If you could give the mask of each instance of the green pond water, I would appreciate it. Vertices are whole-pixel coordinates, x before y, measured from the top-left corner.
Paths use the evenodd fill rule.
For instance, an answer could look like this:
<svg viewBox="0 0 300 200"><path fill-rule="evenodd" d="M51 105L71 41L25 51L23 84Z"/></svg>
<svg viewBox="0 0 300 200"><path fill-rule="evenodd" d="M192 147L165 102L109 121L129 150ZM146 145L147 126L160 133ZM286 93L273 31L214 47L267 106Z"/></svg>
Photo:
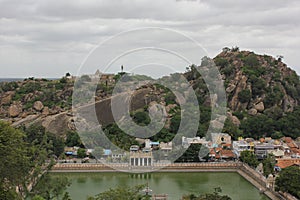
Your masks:
<svg viewBox="0 0 300 200"><path fill-rule="evenodd" d="M71 182L71 186L67 190L70 194L73 200L86 200L86 196L93 196L99 193L118 186L131 186L148 183L149 187L153 190L153 194L168 194L169 200L179 200L183 195L192 193L196 194L203 193L212 193L216 187L221 187L222 193L228 195L234 200L268 200L267 197L259 193L259 190L237 173L209 172L182 172L178 173L172 172L165 172L163 173L135 174L123 173L53 173L52 176L67 176Z"/></svg>

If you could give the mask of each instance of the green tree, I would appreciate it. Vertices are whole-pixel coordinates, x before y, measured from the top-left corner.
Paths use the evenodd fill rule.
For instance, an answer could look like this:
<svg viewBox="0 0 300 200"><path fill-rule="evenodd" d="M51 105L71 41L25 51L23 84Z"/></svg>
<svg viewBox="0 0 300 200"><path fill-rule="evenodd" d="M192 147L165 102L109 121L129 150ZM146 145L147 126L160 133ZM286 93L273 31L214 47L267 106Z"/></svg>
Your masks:
<svg viewBox="0 0 300 200"><path fill-rule="evenodd" d="M40 144L42 141L45 134L45 129L44 127L40 125L32 124L27 128L23 127L23 129L26 134L26 142L34 144Z"/></svg>
<svg viewBox="0 0 300 200"><path fill-rule="evenodd" d="M218 66L222 67L222 68L227 66L229 63L227 59L219 57L218 57L214 59L215 64Z"/></svg>
<svg viewBox="0 0 300 200"><path fill-rule="evenodd" d="M266 177L270 174L273 174L274 170L274 167L276 162L275 158L273 154L268 154L267 159L266 157L263 161L263 170L264 174Z"/></svg>
<svg viewBox="0 0 300 200"><path fill-rule="evenodd" d="M200 162L199 157L199 152L201 148L201 144L191 144L188 148L183 154L183 155L176 160L176 162Z"/></svg>
<svg viewBox="0 0 300 200"><path fill-rule="evenodd" d="M252 96L255 97L263 94L266 88L266 83L264 79L255 77L256 76L251 76L250 78L252 85Z"/></svg>
<svg viewBox="0 0 300 200"><path fill-rule="evenodd" d="M53 154L57 156L57 157L61 155L64 151L64 150L65 145L63 139L51 133L47 133L46 135L48 140L48 142L51 146L49 148Z"/></svg>
<svg viewBox="0 0 300 200"><path fill-rule="evenodd" d="M86 157L86 149L82 148L80 148L77 150L77 154L78 158L82 158Z"/></svg>
<svg viewBox="0 0 300 200"><path fill-rule="evenodd" d="M221 74L223 74L227 77L232 76L230 75L234 75L235 69L235 67L231 65L228 65L228 63L225 67L220 70Z"/></svg>
<svg viewBox="0 0 300 200"><path fill-rule="evenodd" d="M23 127L23 129L26 134L26 142L36 147L38 151L41 149L47 150L47 154L51 155L55 154L54 155L58 156L62 154L64 150L64 143L63 139L59 137L52 133L46 131L44 127L40 125L32 124L34 125L31 125L27 128Z"/></svg>
<svg viewBox="0 0 300 200"><path fill-rule="evenodd" d="M243 130L243 136L246 137L252 137L257 139L263 136L270 136L274 131L275 125L274 121L270 118L263 114L256 116L250 116L245 120L242 121L240 127L241 130Z"/></svg>
<svg viewBox="0 0 300 200"><path fill-rule="evenodd" d="M144 126L150 123L151 121L149 115L145 112L139 111L133 114L133 121L138 124L143 126L144 124Z"/></svg>
<svg viewBox="0 0 300 200"><path fill-rule="evenodd" d="M249 89L245 89L238 93L238 98L240 102L245 103L250 101L252 94L251 96L251 91Z"/></svg>
<svg viewBox="0 0 300 200"><path fill-rule="evenodd" d="M296 138L300 136L300 125L299 120L300 112L300 108L299 106L295 108L293 112L288 113L283 117L277 121L276 126L277 130L281 132L286 136L293 137L291 138Z"/></svg>
<svg viewBox="0 0 300 200"><path fill-rule="evenodd" d="M170 130L171 132L176 133L177 133L179 127L181 122L181 114L182 113L178 112L171 118Z"/></svg>
<svg viewBox="0 0 300 200"><path fill-rule="evenodd" d="M246 163L250 166L253 167L257 167L258 163L258 162L257 158L255 154L247 150L246 151L242 151L240 155L240 160L245 163Z"/></svg>
<svg viewBox="0 0 300 200"><path fill-rule="evenodd" d="M136 145L140 144L135 140L135 137L129 135L124 132L119 128L117 124L113 123L115 124L111 124L105 127L104 128L104 132L106 136L112 143L125 150L129 150L131 145ZM97 141L98 145L104 148L110 148L110 145L106 143L103 143L103 141ZM84 141L86 141L85 139Z"/></svg>
<svg viewBox="0 0 300 200"><path fill-rule="evenodd" d="M300 198L300 186L299 182L300 178L300 171L299 167L295 166L291 166L291 167L286 168L279 172L279 176L276 179L275 183L276 187L275 186L276 191L288 192L289 193L297 197L298 198Z"/></svg>
<svg viewBox="0 0 300 200"><path fill-rule="evenodd" d="M176 96L170 91L168 91L165 95L165 101L167 105L171 104L175 104L176 102Z"/></svg>
<svg viewBox="0 0 300 200"><path fill-rule="evenodd" d="M256 55L254 54L250 54L252 55L249 55L243 59L243 60L246 66L247 65L253 67L257 66L259 63Z"/></svg>
<svg viewBox="0 0 300 200"><path fill-rule="evenodd" d="M0 183L0 199L7 200L13 199L14 200L20 200L22 199L16 192L14 187L10 187L12 186L10 184L6 184Z"/></svg>
<svg viewBox="0 0 300 200"><path fill-rule="evenodd" d="M227 133L231 136L236 140L238 139L238 137L242 135L242 131L235 125L233 123L228 117L225 121L223 129L222 133L223 131L223 133Z"/></svg>
<svg viewBox="0 0 300 200"><path fill-rule="evenodd" d="M58 199L62 198L66 198L66 200L69 198L69 194L64 194L64 192L70 184L70 182L67 177L63 176L54 176L56 177L51 176L48 174L44 174L35 187L34 187L32 193L31 191L31 195L38 195L42 197L46 200Z"/></svg>
<svg viewBox="0 0 300 200"><path fill-rule="evenodd" d="M66 140L65 144L69 147L79 146L82 147L82 143L79 136L77 132L73 131L68 131L67 134Z"/></svg>
<svg viewBox="0 0 300 200"><path fill-rule="evenodd" d="M29 173L30 167L28 152L29 153L27 145L24 141L25 134L20 131L12 127L8 124L0 120L0 152L2 152L0 159L0 199L6 199L4 197L11 197L15 196L17 198L14 188L15 186L19 186L23 184L25 180L25 176Z"/></svg>

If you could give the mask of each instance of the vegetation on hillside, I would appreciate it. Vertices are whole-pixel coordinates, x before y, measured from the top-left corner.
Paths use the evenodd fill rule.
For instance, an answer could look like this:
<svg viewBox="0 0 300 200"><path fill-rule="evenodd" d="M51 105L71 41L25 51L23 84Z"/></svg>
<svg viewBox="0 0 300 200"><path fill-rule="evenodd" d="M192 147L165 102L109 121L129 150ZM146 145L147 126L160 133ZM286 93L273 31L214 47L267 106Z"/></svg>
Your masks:
<svg viewBox="0 0 300 200"><path fill-rule="evenodd" d="M65 142L60 138L50 133L46 132L44 128L40 126L29 126L28 128L16 129L12 127L8 124L0 120L0 151L4 153L0 158L0 199L21 199L28 194L27 186L31 184L34 186L38 181L38 176L47 171L52 165L51 159L55 156L59 156L63 153ZM16 187L18 187L18 192L16 192ZM49 162L46 163L47 159Z"/></svg>
<svg viewBox="0 0 300 200"><path fill-rule="evenodd" d="M299 185L300 177L300 170L298 166L291 166L289 167L284 169L279 173L279 177L276 178L276 188L274 188L278 191L287 192L293 195L298 198L300 198L300 183Z"/></svg>
<svg viewBox="0 0 300 200"><path fill-rule="evenodd" d="M277 59L267 55L258 55L249 51L241 51L236 47L231 49L227 48L213 59L221 74L225 87L228 102L222 102L228 106L228 117L224 125L223 132L230 134L234 140L241 136L257 139L261 137L270 137L277 139L286 136L296 138L300 136L300 125L299 121L300 111L300 83L298 75L282 62L282 58ZM17 199L18 195L14 189L16 185L23 189L20 193L26 193L25 186L28 180L32 180L44 170L46 159L61 156L64 145L84 147L76 131L61 131L60 135L50 133L39 125L27 126L34 120L36 115L42 118L71 110L74 80L66 76L56 80L52 80L29 78L23 81L0 83L0 118L13 123L32 117L32 120L15 130L4 122L0 122L0 150L6 153L0 158L1 182L1 199L9 198ZM144 127L150 123L149 110L149 104L155 102L166 107L167 122L163 129L149 139L153 141L168 142L173 140L181 123L182 111L192 119L196 117L192 111L192 109L199 109L201 114L196 136L204 137L210 124L211 116L211 97L206 83L199 69L208 69L208 63L211 59L205 58L200 66L192 65L187 67L184 74L176 73L161 79L166 81L170 80L175 88L180 89L180 80L184 77L192 87L199 103L192 106L190 110L182 110L174 93L168 88L158 84L148 84L137 89L148 91L144 95L133 98L130 113L134 122ZM107 80L99 83L96 88L95 99L100 100L108 99L112 94L115 85L115 81L122 80L123 84L117 89L121 92L130 83L140 81L149 80L149 77L141 76L129 76L124 72L113 75L111 83ZM103 126L105 134L109 140L124 150L129 150L130 146L138 143L133 136L126 135L114 122ZM200 146L192 146L176 161L185 162L197 160ZM76 83L75 87L82 91L88 92L87 88L93 79L84 74ZM241 159L251 166L256 167L258 163L250 153L246 152L241 154ZM273 158L269 157L264 161L266 174L272 172ZM188 131L191 124L188 120L183 124L184 130ZM85 99L87 95L83 92L79 98ZM287 190L279 184L280 190ZM208 72L212 75L216 75L215 72ZM299 195L292 190L293 195ZM30 173L34 177L27 177ZM16 177L25 177L20 180ZM216 108L221 106L216 104Z"/></svg>

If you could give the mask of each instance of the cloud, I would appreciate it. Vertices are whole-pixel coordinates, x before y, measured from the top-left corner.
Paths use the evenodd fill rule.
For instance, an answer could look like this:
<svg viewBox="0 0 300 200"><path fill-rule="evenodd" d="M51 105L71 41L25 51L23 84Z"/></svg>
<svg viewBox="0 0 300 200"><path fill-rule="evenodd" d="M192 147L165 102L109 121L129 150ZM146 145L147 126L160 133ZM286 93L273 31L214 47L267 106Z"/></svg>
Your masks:
<svg viewBox="0 0 300 200"><path fill-rule="evenodd" d="M244 0L239 1L231 0L166 0L162 1L156 0L67 0L63 1L53 0L0 0L0 69L6 69L5 73L0 76L17 76L22 77L31 74L38 76L46 71L49 76L60 76L67 71L75 73L82 60L100 42L120 32L141 27L165 27L185 33L198 41L206 48L210 56L215 56L225 46L238 46L242 49L248 49L262 53L274 55L284 55L287 63L300 73L300 68L297 58L300 52L300 2L296 0L287 1L277 0L256 1ZM172 46L184 45L170 37L162 39L158 35L157 40ZM17 54L21 57L17 62L13 56ZM24 66L27 71L18 70Z"/></svg>

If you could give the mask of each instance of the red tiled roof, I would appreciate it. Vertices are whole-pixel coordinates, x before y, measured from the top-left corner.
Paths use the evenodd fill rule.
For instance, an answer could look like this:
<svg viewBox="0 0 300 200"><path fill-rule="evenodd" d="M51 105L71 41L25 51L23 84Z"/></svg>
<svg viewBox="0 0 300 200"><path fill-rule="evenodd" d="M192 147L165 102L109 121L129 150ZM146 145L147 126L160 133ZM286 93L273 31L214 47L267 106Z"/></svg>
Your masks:
<svg viewBox="0 0 300 200"><path fill-rule="evenodd" d="M284 139L286 143L289 143L293 141L291 137L285 137Z"/></svg>
<svg viewBox="0 0 300 200"><path fill-rule="evenodd" d="M220 158L221 155L222 157L223 158L234 158L235 156L235 155L232 150L227 150L220 148L211 148L210 151L210 155L217 157L215 158Z"/></svg>
<svg viewBox="0 0 300 200"><path fill-rule="evenodd" d="M221 149L221 155L222 157L233 158L235 157L235 154L231 151L233 150L227 150L223 149L222 151Z"/></svg>
<svg viewBox="0 0 300 200"><path fill-rule="evenodd" d="M290 148L290 149L293 153L298 154L296 153L300 154L300 149L294 148Z"/></svg>
<svg viewBox="0 0 300 200"><path fill-rule="evenodd" d="M297 148L297 147L294 142L290 142L286 144L289 146L287 147L292 148Z"/></svg>
<svg viewBox="0 0 300 200"><path fill-rule="evenodd" d="M276 166L277 166L283 169L290 166L295 165L299 165L300 163L300 159L278 159L277 162Z"/></svg>
<svg viewBox="0 0 300 200"><path fill-rule="evenodd" d="M214 154L213 155L217 153L223 149L219 147L217 148L211 148L210 150L210 154Z"/></svg>

